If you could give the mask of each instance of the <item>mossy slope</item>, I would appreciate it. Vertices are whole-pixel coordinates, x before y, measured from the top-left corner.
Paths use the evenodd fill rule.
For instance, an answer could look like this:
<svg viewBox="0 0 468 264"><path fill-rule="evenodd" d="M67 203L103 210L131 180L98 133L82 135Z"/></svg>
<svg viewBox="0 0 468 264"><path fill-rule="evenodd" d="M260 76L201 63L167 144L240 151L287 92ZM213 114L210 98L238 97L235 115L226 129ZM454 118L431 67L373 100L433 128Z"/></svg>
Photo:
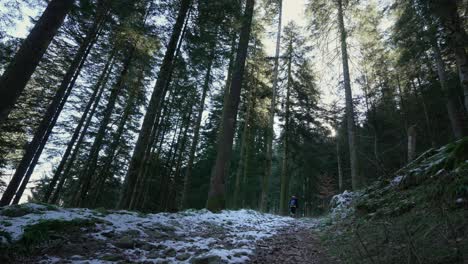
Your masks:
<svg viewBox="0 0 468 264"><path fill-rule="evenodd" d="M396 173L396 179L380 180L362 191L363 195L354 203L356 213L351 217L339 221L325 229L322 233L324 241L332 253L338 256L346 263L468 263L468 137L438 149L431 149Z"/></svg>

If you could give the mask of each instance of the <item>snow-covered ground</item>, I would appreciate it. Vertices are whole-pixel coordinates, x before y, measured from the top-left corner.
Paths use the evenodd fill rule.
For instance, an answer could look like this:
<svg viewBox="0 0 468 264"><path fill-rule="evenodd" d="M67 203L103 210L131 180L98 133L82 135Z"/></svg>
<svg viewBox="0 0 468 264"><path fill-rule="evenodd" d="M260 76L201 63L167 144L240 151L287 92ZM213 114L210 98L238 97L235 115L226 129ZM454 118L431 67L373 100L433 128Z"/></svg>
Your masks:
<svg viewBox="0 0 468 264"><path fill-rule="evenodd" d="M354 213L354 209L353 204L357 198L363 195L359 192L350 192L346 190L343 193L333 196L330 202L330 215L332 219L338 220L346 218L350 215Z"/></svg>
<svg viewBox="0 0 468 264"><path fill-rule="evenodd" d="M98 221L92 232L83 228L84 243L98 243L94 251L79 250L73 255L62 252L56 255L42 256L43 263L56 263L66 260L76 263L111 263L115 260L152 263L242 263L248 260L253 253L256 243L275 234L280 230L293 224L292 218L260 213L251 210L225 211L215 214L205 210L195 211L191 210L178 213L141 214L125 211L112 211L100 212L87 209L74 209L52 208L47 206L35 204L21 205L32 212L18 217L9 217L2 214L3 208L0 212L0 230L9 234L14 242L21 239L25 227L33 225L46 220L62 220L69 221L79 219L93 219ZM7 241L2 236L0 232L0 239ZM72 244L77 242L66 242Z"/></svg>

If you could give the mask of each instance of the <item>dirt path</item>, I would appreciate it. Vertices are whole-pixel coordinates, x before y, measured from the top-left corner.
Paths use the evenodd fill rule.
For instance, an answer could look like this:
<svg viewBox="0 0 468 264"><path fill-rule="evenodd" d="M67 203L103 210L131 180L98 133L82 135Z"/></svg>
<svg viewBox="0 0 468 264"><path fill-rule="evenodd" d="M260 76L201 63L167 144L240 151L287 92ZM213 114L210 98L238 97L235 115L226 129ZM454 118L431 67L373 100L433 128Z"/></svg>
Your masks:
<svg viewBox="0 0 468 264"><path fill-rule="evenodd" d="M300 263L315 264L329 264L338 263L337 261L327 256L321 247L318 240L308 228L300 227L295 227L281 230L278 234L259 243L258 243L255 256L251 258L251 263L260 264L276 264L274 263L283 264L296 264Z"/></svg>

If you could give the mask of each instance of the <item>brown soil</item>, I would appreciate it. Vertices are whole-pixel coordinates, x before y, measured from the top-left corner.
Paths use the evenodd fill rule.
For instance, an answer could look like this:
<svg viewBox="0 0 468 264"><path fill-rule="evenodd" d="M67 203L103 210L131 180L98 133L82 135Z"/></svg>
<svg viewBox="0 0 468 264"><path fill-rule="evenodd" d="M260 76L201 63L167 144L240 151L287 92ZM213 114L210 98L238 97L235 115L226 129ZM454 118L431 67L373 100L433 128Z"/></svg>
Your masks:
<svg viewBox="0 0 468 264"><path fill-rule="evenodd" d="M297 264L301 263L314 264L332 264L339 263L338 261L328 256L325 252L316 236L312 233L310 229L302 227L293 227L288 229L283 230L276 235L261 242L257 246L256 252L255 256L251 258L251 263L260 264L276 264Z"/></svg>

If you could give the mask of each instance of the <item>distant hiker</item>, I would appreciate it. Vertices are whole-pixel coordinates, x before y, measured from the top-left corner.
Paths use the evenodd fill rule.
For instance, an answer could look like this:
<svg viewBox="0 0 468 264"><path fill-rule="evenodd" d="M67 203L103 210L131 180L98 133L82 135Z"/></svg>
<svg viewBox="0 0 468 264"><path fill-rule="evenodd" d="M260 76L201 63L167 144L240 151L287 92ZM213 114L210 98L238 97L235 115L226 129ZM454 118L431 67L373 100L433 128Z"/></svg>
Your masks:
<svg viewBox="0 0 468 264"><path fill-rule="evenodd" d="M290 216L293 217L296 215L296 211L298 207L298 198L294 195L293 195L290 200L289 203L290 212Z"/></svg>

